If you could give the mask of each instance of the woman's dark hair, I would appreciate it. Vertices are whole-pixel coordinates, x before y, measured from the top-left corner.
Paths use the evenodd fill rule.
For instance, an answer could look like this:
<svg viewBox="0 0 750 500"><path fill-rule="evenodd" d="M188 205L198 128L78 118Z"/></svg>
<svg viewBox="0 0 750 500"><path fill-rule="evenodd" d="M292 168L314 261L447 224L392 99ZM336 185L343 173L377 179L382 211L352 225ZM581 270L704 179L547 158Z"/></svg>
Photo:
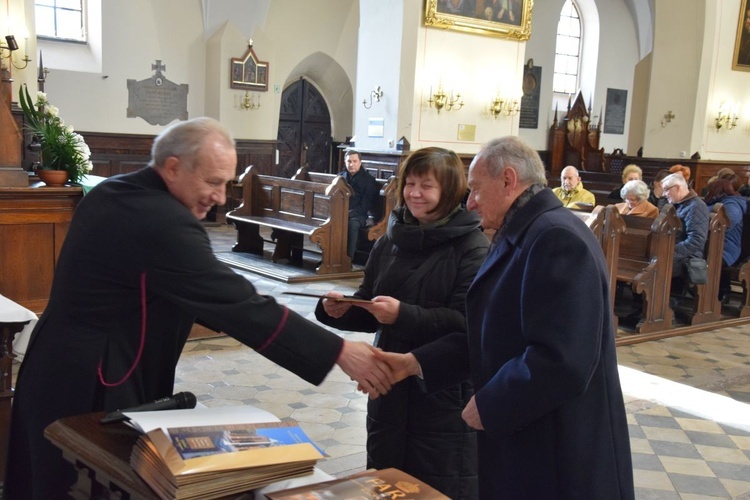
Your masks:
<svg viewBox="0 0 750 500"><path fill-rule="evenodd" d="M719 201L726 196L736 196L737 194L732 185L731 181L727 179L718 179L708 184L706 188L706 194L704 198L705 203L709 205Z"/></svg>
<svg viewBox="0 0 750 500"><path fill-rule="evenodd" d="M467 193L467 183L465 170L462 162L456 153L450 150L437 147L427 147L415 151L409 155L400 169L398 185L398 202L399 206L405 206L404 189L407 176L412 175L422 177L432 173L439 184L441 189L441 195L440 200L435 209L429 212L438 214L438 219L446 216L463 200Z"/></svg>
<svg viewBox="0 0 750 500"><path fill-rule="evenodd" d="M666 169L662 169L657 172L654 177L654 183L660 182L669 175L671 174L670 170Z"/></svg>

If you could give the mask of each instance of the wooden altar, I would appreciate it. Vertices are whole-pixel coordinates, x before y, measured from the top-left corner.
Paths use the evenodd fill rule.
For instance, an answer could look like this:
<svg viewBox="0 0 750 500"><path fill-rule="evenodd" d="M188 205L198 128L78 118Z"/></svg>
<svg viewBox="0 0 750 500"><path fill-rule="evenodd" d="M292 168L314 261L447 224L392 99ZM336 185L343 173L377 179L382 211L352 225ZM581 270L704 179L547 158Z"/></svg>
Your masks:
<svg viewBox="0 0 750 500"><path fill-rule="evenodd" d="M580 170L604 172L604 149L599 147L599 142L601 131L601 116L596 126L592 126L590 118L591 106L587 109L580 91L573 104L569 100L567 112L561 121L558 121L558 112L556 108L553 124L550 129L549 142L549 168L553 177L558 177L565 166L571 165Z"/></svg>

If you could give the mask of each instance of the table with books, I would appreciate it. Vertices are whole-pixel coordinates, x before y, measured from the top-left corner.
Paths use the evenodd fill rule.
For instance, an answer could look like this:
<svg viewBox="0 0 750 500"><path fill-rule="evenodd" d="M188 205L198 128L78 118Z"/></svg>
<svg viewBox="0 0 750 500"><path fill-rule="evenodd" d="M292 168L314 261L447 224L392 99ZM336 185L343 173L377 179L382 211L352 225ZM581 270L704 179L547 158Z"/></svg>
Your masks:
<svg viewBox="0 0 750 500"><path fill-rule="evenodd" d="M164 447L171 446L168 435L156 428L145 433L123 422L104 424L100 422L105 413L92 413L64 418L56 421L46 428L45 435L52 443L63 451L64 457L76 467L79 478L69 494L75 498L240 498L249 500L255 498L255 490L265 485L267 489L281 489L309 483L330 480L331 476L314 467L316 460L325 456L316 449L310 450L309 445L296 443L286 446L282 443L275 446L242 443L242 447L258 447L259 455L243 450L238 453L225 452L213 463L206 457L182 459L171 455L162 465L158 453L179 453L172 447L170 452L163 452ZM221 426L236 436L239 428L250 426L267 428L271 427L274 432L272 441L284 441L277 434L280 429L299 429L294 422L276 422L245 424L236 424L237 420L229 420L230 424ZM160 412L142 412L145 418L152 414L164 415L167 420L178 426L175 430L182 432L219 426L180 427L186 420L168 416L180 414L188 415L199 414L200 410L173 410ZM164 466L175 461L192 465L192 469L201 468L197 472L187 469L185 474L178 474L186 482L174 482L170 491L169 479L175 479ZM307 439L302 432L303 438L295 435L294 440ZM226 412L226 408L214 409L219 413ZM152 441L162 440L154 446ZM212 413L210 408L201 411ZM243 484L253 484L249 488Z"/></svg>

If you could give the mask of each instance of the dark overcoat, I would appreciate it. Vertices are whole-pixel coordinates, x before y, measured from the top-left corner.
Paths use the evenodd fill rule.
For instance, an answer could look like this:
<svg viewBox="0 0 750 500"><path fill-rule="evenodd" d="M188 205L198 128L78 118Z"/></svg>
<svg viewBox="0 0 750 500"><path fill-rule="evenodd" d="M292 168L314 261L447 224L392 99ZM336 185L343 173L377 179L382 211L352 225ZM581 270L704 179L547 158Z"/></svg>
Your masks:
<svg viewBox="0 0 750 500"><path fill-rule="evenodd" d="M250 282L216 259L206 232L194 215L168 192L163 180L152 167L134 173L115 177L100 184L84 197L75 213L59 257L48 304L31 337L27 353L20 368L14 400L5 498L18 499L64 497L73 469L43 436L44 428L57 419L72 415L132 407L172 395L176 364L196 317L205 323L232 336L310 382L320 383L336 361L342 346L342 339L276 303L271 297L260 296Z"/></svg>
<svg viewBox="0 0 750 500"><path fill-rule="evenodd" d="M396 467L424 481L454 499L472 499L477 497L477 453L475 432L462 421L461 412L473 394L467 370L454 371L451 383L438 388L430 384L446 366L433 360L434 341L452 333L466 346L464 306L466 292L487 251L488 241L478 228L479 222L477 215L460 208L446 223L428 225L404 224L402 211L397 210L391 215L387 234L378 240L368 260L364 279L355 295L367 299L380 295L392 296L400 301L398 317L393 324L382 325L365 309L353 307L341 318L335 319L327 315L320 303L315 314L320 321L340 329L377 332L375 345L387 352L413 353L422 366L424 383L414 376L397 383L388 394L368 402L367 431L367 465L378 469Z"/></svg>
<svg viewBox="0 0 750 500"><path fill-rule="evenodd" d="M626 499L634 496L628 429L618 374L609 288L602 249L587 226L562 206L549 189L542 190L517 211L491 249L466 296L470 360L478 410L485 430L479 432L480 496L484 499Z"/></svg>

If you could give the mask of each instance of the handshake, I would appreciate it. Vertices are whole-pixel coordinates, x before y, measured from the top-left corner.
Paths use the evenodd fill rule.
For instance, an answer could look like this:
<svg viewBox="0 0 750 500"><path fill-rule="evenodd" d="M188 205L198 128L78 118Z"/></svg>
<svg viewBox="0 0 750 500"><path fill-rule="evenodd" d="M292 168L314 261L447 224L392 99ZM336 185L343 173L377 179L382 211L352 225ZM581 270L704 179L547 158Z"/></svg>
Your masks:
<svg viewBox="0 0 750 500"><path fill-rule="evenodd" d="M365 392L372 400L387 393L393 385L409 376L421 374L419 364L414 356L410 353L405 354L385 352L365 342L344 341L343 347L338 359L337 363L345 373L358 383L358 390Z"/></svg>

